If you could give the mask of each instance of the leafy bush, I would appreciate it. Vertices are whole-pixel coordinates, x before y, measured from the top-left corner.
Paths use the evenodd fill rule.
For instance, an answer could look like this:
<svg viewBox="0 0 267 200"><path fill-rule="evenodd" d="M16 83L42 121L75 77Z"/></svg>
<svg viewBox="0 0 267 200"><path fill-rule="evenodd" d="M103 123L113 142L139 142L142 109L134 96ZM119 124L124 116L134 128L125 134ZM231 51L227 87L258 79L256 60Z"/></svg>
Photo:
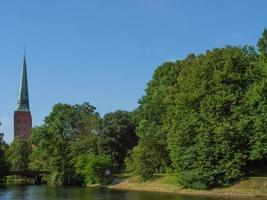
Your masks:
<svg viewBox="0 0 267 200"><path fill-rule="evenodd" d="M74 160L74 166L77 173L84 177L84 182L85 184L89 184L104 183L106 179L105 178L105 170L110 169L111 164L111 160L109 156L103 155L96 155L91 153L89 154L84 154L77 156Z"/></svg>
<svg viewBox="0 0 267 200"><path fill-rule="evenodd" d="M156 153L159 152L155 150L155 145L147 144L140 142L139 145L134 148L129 157L127 157L126 162L127 169L129 172L133 172L134 174L138 175L141 181L146 181L152 178L154 174L159 167L161 163L160 159L161 159L159 154Z"/></svg>

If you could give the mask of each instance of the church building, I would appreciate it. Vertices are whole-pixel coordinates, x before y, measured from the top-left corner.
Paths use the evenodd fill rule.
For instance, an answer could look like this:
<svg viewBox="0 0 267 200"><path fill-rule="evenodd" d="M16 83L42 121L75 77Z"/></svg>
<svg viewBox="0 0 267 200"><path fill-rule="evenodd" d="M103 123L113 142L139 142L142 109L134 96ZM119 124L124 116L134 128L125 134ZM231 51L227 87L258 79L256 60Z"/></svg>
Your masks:
<svg viewBox="0 0 267 200"><path fill-rule="evenodd" d="M14 113L14 139L19 139L28 140L30 137L32 125L32 121L29 103L28 83L27 76L27 70L26 61L25 54L23 59L22 74L18 100L17 107Z"/></svg>

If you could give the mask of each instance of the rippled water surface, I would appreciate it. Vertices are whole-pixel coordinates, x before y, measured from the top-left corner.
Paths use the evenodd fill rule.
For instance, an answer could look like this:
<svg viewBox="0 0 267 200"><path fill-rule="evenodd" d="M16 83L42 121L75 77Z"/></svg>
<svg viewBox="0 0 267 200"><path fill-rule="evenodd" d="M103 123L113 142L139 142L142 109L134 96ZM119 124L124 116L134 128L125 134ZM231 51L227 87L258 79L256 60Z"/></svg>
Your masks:
<svg viewBox="0 0 267 200"><path fill-rule="evenodd" d="M120 200L223 200L220 198L212 198L206 197L188 196L180 195L164 193L150 192L128 191L111 190L105 189L100 189L81 187L63 187L41 186L14 186L10 187L0 188L0 200L61 200Z"/></svg>

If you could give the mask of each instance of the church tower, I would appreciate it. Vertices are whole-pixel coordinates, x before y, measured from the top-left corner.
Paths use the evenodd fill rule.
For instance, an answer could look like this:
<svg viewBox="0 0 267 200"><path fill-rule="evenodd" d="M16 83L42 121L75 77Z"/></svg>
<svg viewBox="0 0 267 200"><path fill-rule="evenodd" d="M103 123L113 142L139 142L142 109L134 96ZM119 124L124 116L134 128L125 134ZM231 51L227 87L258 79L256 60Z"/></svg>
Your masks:
<svg viewBox="0 0 267 200"><path fill-rule="evenodd" d="M20 86L19 95L17 106L17 107L14 113L14 139L19 139L28 140L30 136L31 132L32 125L32 121L29 103L28 84L27 76L27 72L26 59L24 54L22 70L22 74Z"/></svg>

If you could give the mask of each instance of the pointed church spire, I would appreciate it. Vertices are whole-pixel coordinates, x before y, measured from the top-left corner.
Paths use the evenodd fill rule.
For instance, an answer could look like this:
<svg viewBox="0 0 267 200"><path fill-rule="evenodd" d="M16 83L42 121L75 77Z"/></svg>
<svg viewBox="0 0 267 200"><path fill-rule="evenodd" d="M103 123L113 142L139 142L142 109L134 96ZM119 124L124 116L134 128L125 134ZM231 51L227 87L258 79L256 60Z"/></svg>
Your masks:
<svg viewBox="0 0 267 200"><path fill-rule="evenodd" d="M28 88L27 71L26 60L25 49L24 52L23 65L22 74L20 87L18 103L16 111L30 111L29 102Z"/></svg>

